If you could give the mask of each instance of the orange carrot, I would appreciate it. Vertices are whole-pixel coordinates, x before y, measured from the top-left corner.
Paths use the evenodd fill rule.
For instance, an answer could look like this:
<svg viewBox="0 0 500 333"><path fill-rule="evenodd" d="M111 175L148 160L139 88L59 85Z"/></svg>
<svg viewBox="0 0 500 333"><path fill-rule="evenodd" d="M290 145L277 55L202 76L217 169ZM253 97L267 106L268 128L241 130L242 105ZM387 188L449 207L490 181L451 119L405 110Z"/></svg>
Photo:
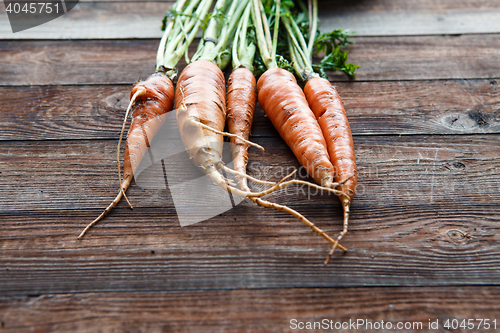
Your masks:
<svg viewBox="0 0 500 333"><path fill-rule="evenodd" d="M178 0L171 6L171 11L167 12L164 22L164 33L159 44L156 61L156 72L150 76L146 80L135 85L131 92L131 101L126 111L117 149L117 163L120 186L120 191L116 197L100 216L88 225L77 238L82 238L88 230L107 214L124 196L128 203L132 207L125 194L132 180L134 173L139 166L150 145L150 141L162 126L165 119L162 115L172 110L174 99L174 90L171 78L176 75L176 65L180 58L186 53L189 46L194 39L201 24L208 12L213 0L196 0L190 1ZM127 118L132 109L132 121L127 138L124 159L124 176L122 180L119 157L120 147Z"/></svg>
<svg viewBox="0 0 500 333"><path fill-rule="evenodd" d="M355 157L353 140L343 103L337 91L328 80L317 77L308 81L304 89L305 94L310 106L316 117L325 137L330 158L336 171L334 180L339 181L348 177L353 176L341 186L341 190L348 195L341 195L340 198L344 206L349 206L351 201L354 196L357 182Z"/></svg>
<svg viewBox="0 0 500 333"><path fill-rule="evenodd" d="M223 135L200 126L200 123L220 132L224 129L226 113L225 84L224 76L220 68L211 61L199 60L190 64L181 72L176 86L175 105L178 125L184 146L193 159L194 164L209 173L216 170L216 163L222 159L218 146L223 143Z"/></svg>
<svg viewBox="0 0 500 333"><path fill-rule="evenodd" d="M294 153L301 165L305 167L311 177L324 187L332 187L334 182L334 168L329 158L325 140L321 130L309 106L302 90L291 73L283 69L277 68L268 69L259 79L257 85L259 102L276 129Z"/></svg>
<svg viewBox="0 0 500 333"><path fill-rule="evenodd" d="M235 134L243 138L248 140L250 133L254 115L257 95L256 88L256 81L252 72L247 67L239 67L232 72L228 80L227 95L227 123L229 133ZM232 144L232 151L234 170L241 173L246 173L248 161L248 152L250 145L238 138L232 137L230 140ZM246 178L236 175L243 190L249 190L247 185Z"/></svg>
<svg viewBox="0 0 500 333"><path fill-rule="evenodd" d="M136 101L132 115L132 120L129 131L124 156L124 171L123 182L129 184L134 174L147 151L150 145L149 140L151 140L161 127L163 123L160 116L172 110L174 99L174 88L172 82L165 74L159 72L152 75L146 80L135 85L131 92L131 97L143 88L146 92L140 96Z"/></svg>
<svg viewBox="0 0 500 333"><path fill-rule="evenodd" d="M306 84L304 91L307 99L318 121L326 140L329 155L335 169L335 180L338 181L351 177L340 188L345 194L338 196L343 206L344 216L343 229L338 238L339 241L347 232L350 209L350 205L355 193L357 181L357 173L353 141L351 132L342 100L334 87L325 79L316 77L309 80ZM335 248L333 247L329 257L332 255Z"/></svg>
<svg viewBox="0 0 500 333"><path fill-rule="evenodd" d="M336 90L327 79L321 78L315 73L311 62L316 32L318 9L317 0L312 0L310 4L312 8L310 20L309 43L307 43L299 26L291 15L284 17L283 22L288 33L289 51L297 74L305 83L304 93L325 138L329 156L334 168L335 181L339 181L351 177L339 187L344 194L339 196L344 211L343 228L338 237L337 242L347 233L351 202L354 196L357 181L355 156L352 135L342 101ZM340 69L354 76L354 70L359 66L345 63L346 54L338 59L337 64L332 61L321 62L319 68ZM341 34L338 30L329 34L326 42L333 51L333 47L340 53L340 48L333 39L337 34L337 38L344 38L344 44L348 34ZM327 263L336 248L335 243L325 263Z"/></svg>
<svg viewBox="0 0 500 333"><path fill-rule="evenodd" d="M88 230L107 214L110 210L118 204L131 182L134 174L147 151L150 145L149 140L151 140L161 127L165 118L160 116L172 110L174 98L174 90L173 85L169 77L163 73L158 72L151 75L145 80L135 85L131 92L131 102L127 111L133 108L132 119L126 143L124 158L124 177L121 181L119 193L107 208L92 222L82 231L78 238L82 238Z"/></svg>

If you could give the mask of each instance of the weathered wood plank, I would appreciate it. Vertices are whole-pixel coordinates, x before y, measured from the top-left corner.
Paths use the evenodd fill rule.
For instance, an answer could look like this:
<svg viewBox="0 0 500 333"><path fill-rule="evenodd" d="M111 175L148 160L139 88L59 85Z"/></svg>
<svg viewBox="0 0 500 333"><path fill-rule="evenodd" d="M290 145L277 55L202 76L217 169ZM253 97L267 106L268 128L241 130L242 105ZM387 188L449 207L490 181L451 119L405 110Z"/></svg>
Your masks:
<svg viewBox="0 0 500 333"><path fill-rule="evenodd" d="M420 1L416 5L407 0L403 1L378 0L376 1L358 1L354 2L326 1L320 2L320 29L325 32L338 28L348 29L356 32L360 36L461 34L480 33L500 33L500 5L495 1L474 0L469 2L459 1ZM163 1L155 2L147 1L82 1L66 15L40 26L13 34L4 7L0 7L0 39L115 39L138 38L158 38L162 35L159 27L165 11L169 9L173 1Z"/></svg>
<svg viewBox="0 0 500 333"><path fill-rule="evenodd" d="M437 81L338 82L337 87L344 101L349 117L351 129L354 135L434 134L467 134L500 133L500 95L497 80L439 80ZM120 85L114 86L96 85L92 86L48 86L26 87L0 87L0 95L4 96L0 113L0 140L95 139L117 139L122 125L124 111L128 105L129 93L132 85ZM254 136L269 136L276 135L271 123L265 116L262 110L258 107L252 132Z"/></svg>
<svg viewBox="0 0 500 333"><path fill-rule="evenodd" d="M353 203L350 232L343 244L350 249L346 255L337 255L329 267L322 267L322 261L328 249L326 242L295 219L283 213L255 208L248 201L216 217L190 227L180 228L172 199L168 191L152 191L133 185L127 193L137 209L130 211L123 202L82 241L75 240L79 231L99 213L116 193L117 183L114 164L114 146L107 141L25 142L4 142L0 147L0 208L2 221L0 271L0 288L7 295L77 292L178 290L236 288L326 287L374 285L430 285L497 284L499 280L499 221L500 187L498 162L498 135L483 136L381 137L356 137L360 187ZM297 189L270 196L270 200L289 204L333 235L340 231L341 211L336 198L325 195L310 195ZM252 153L250 173L264 178L276 179L291 169L283 170L283 166L298 167L293 157L280 140L263 138L256 141L270 148L266 153ZM194 203L193 209L202 204Z"/></svg>
<svg viewBox="0 0 500 333"><path fill-rule="evenodd" d="M77 222L89 215L80 211L23 215L9 214L10 218L3 223L0 285L4 295L19 295L53 293L119 291L171 291L217 289L313 287L442 285L497 285L499 280L498 218L496 206L461 205L461 211L443 206L422 205L418 208L394 206L393 210L373 209L364 212L365 220L360 220L357 207L353 217L350 233L343 243L349 250L346 255L337 254L329 266L323 267L322 262L328 250L326 242L291 217L275 212L256 213L255 208L245 207L241 210L227 212L223 216L182 229L171 217L171 212L157 209L135 212L119 210L80 241L75 238L83 225ZM322 210L323 219L311 217L318 225L333 233L341 228L328 223L337 212L317 206L316 210Z"/></svg>
<svg viewBox="0 0 500 333"><path fill-rule="evenodd" d="M404 80L427 79L461 79L484 78L496 78L500 69L500 50L491 46L496 45L497 35L464 35L460 36L448 36L386 37L358 38L354 39L355 44L350 47L349 61L361 66L356 72L357 80ZM329 77L333 80L345 80L345 76L337 73Z"/></svg>
<svg viewBox="0 0 500 333"><path fill-rule="evenodd" d="M473 199L477 203L496 203L500 201L498 175L500 171L496 162L499 152L498 135L468 137L464 136L400 137L356 137L355 142L359 179L357 204L362 205L373 205L392 206L393 202L408 205L452 203L461 204ZM89 209L103 206L115 192L116 178L116 141L53 141L36 142L5 142L0 147L1 194L0 211L28 211L54 209ZM251 151L249 172L255 176L275 181L300 165L280 138L267 138L255 138L257 142L268 148L265 152ZM138 186L130 192L136 197L138 207L164 207L153 202L166 195ZM285 197L292 192L301 198L285 198L299 203L303 198L299 192L305 189L296 188L281 193ZM151 174L145 173L148 178L161 180L164 184L163 173ZM315 199L327 202L332 199L326 195ZM306 176L305 169L299 168L298 173L302 178ZM140 202L150 195L156 198ZM308 190L303 195L308 196Z"/></svg>
<svg viewBox="0 0 500 333"><path fill-rule="evenodd" d="M295 318L299 322L320 322L324 320L335 329L335 324L352 321L365 320L365 324L342 332L381 332L372 326L383 322L396 326L399 321L411 326L404 332L419 332L429 330L429 321L439 323L439 329L432 329L433 332L446 332L443 326L448 319L464 320L482 318L496 319L499 311L498 300L500 296L499 287L486 287L410 288L326 288L267 290L241 290L200 292L154 293L119 293L60 295L46 295L0 300L0 313L2 317L2 332L13 333L30 331L71 332L124 332L128 331L167 332L296 332L290 321ZM477 329L478 321L474 321L475 332L486 332L494 330ZM468 332L460 329L454 332ZM373 322L371 327L366 321Z"/></svg>
<svg viewBox="0 0 500 333"><path fill-rule="evenodd" d="M0 55L4 60L0 65L0 86L41 85L107 84L131 84L139 78L146 78L154 69L155 59L158 40L109 40L108 41L0 41ZM358 64L362 67L357 72L357 81L404 80L464 79L487 79L500 77L500 39L495 35L465 35L467 36L398 37L355 38L356 44L351 47L350 61ZM349 81L347 77L340 73L334 73L329 78L334 81Z"/></svg>
<svg viewBox="0 0 500 333"><path fill-rule="evenodd" d="M320 1L320 30L325 31L330 31L337 28L348 29L361 36L408 35L460 34L477 33L498 33L500 28L500 6L498 2L481 0L465 1L442 0L436 1L397 1L385 0L363 1L335 1Z"/></svg>
<svg viewBox="0 0 500 333"><path fill-rule="evenodd" d="M122 41L112 40L109 41L0 41L0 57L4 60L0 66L1 80L0 85L16 86L21 85L53 85L76 84L118 84L122 83L131 84L139 78L145 78L155 70L155 58L159 40L130 40Z"/></svg>
<svg viewBox="0 0 500 333"><path fill-rule="evenodd" d="M407 207L392 210L372 209L372 219L359 222L357 213L353 218L350 233L342 243L350 250L344 255L337 253L328 266L322 264L329 248L325 241L292 218L280 213L256 213L254 208L227 212L222 217L183 228L177 225L165 210L114 211L114 216L101 224L82 240L75 238L81 229L80 218L89 216L80 212L21 215L10 214L8 220L2 223L2 250L0 280L2 296L34 295L60 293L122 291L174 291L228 289L255 289L307 287L498 285L500 261L497 206L461 206L461 212L446 207L425 205L417 211ZM332 234L340 230L340 226L330 226L315 219L317 223Z"/></svg>
<svg viewBox="0 0 500 333"><path fill-rule="evenodd" d="M355 142L359 181L358 194L355 205L370 207L392 207L396 203L400 205L418 206L422 204L445 204L462 205L472 200L478 204L491 204L500 203L499 167L497 161L499 153L498 135L482 136L461 136L355 137ZM0 211L34 211L76 209L96 209L104 206L115 193L117 183L116 168L116 141L97 141L84 141L4 142L0 147L1 194ZM276 181L299 166L295 158L283 141L277 137L262 138L254 140L267 148L266 152L252 150L250 157L249 173L260 178ZM135 198L137 207L165 207L164 200L166 193L146 188L147 183L130 189L130 196ZM303 202L312 193L305 188L295 187L270 196L286 202L309 205ZM150 177L152 183L164 183L163 173L152 170L143 177ZM324 205L332 200L329 195L319 195L314 198ZM298 175L304 178L307 174L303 168L298 168ZM168 160L169 156L155 156L158 161L160 157ZM186 167L196 169L189 162Z"/></svg>
<svg viewBox="0 0 500 333"><path fill-rule="evenodd" d="M80 2L68 13L54 20L33 28L19 32L13 34L4 6L0 6L0 39L8 40L31 39L116 39L139 38L162 38L161 23L165 13L174 1L158 2L142 1L138 2L124 2Z"/></svg>
<svg viewBox="0 0 500 333"><path fill-rule="evenodd" d="M2 140L89 139L117 139L120 133L124 114L129 102L129 95L133 84L109 86L105 85L81 86L42 86L20 87L0 87L0 95L4 96L2 109L0 113L0 135Z"/></svg>

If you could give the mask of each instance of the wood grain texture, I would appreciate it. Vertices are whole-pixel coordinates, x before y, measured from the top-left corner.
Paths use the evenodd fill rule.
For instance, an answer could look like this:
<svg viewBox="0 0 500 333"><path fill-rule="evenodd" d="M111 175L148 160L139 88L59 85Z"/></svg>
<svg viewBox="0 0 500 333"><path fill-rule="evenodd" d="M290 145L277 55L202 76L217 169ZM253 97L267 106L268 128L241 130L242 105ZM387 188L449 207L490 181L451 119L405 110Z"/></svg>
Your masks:
<svg viewBox="0 0 500 333"><path fill-rule="evenodd" d="M440 288L324 288L269 290L227 290L198 292L121 293L44 295L0 300L0 313L2 317L2 332L13 333L30 331L41 332L201 332L297 332L289 325L292 319L303 322L320 322L324 320L342 323L360 319L373 322L391 322L395 327L399 321L415 327L404 332L421 332L427 330L429 321L440 323L439 328L432 332L448 332L443 326L447 319L497 318L499 308L497 300L500 295L498 287L461 287ZM341 332L381 332L362 325L357 329L348 329ZM471 332L459 328L453 332ZM491 332L491 330L473 330L477 332ZM420 322L423 329L418 329Z"/></svg>
<svg viewBox="0 0 500 333"><path fill-rule="evenodd" d="M164 11L172 1L84 0L69 14L46 25L12 35L4 10L0 5L0 203L0 332L289 332L292 317L304 322L327 318L336 321L356 320L422 322L439 319L441 333L445 319L499 318L500 240L499 88L500 68L500 2L488 0L390 0L320 1L322 25L357 30L348 60L361 66L354 81L338 73L329 73L345 102L354 135L360 185L353 203L349 232L342 242L349 252L335 254L329 266L322 266L330 245L302 223L282 212L259 208L247 200L221 214L188 227L180 227L171 184L164 187L164 175L149 167L127 192L136 209L132 210L123 201L79 242L76 235L116 196L118 183L115 160L118 133L132 83L152 73L161 32L157 29ZM259 108L251 139L268 148L264 153L251 148L249 173L262 179L277 180L295 168L299 178L309 179ZM341 229L342 210L337 198L301 187L292 187L269 196L272 201L289 204L334 237ZM205 202L185 201L193 212L219 203L218 195ZM195 167L174 164L178 171L187 172ZM460 330L456 332L491 332L491 330ZM425 332L425 327L407 332Z"/></svg>
<svg viewBox="0 0 500 333"><path fill-rule="evenodd" d="M432 36L396 37L375 37L371 38L365 37L353 38L355 44L350 46L349 61L362 66L355 71L357 80L388 80L459 79L488 78L497 78L500 68L499 62L500 52L496 45L497 35L487 35ZM336 73L329 78L335 81L346 80L345 74Z"/></svg>
<svg viewBox="0 0 500 333"><path fill-rule="evenodd" d="M419 1L417 5L408 0L400 1L383 0L369 1L320 1L320 30L325 32L340 28L354 31L360 36L417 35L500 33L500 5L493 1L474 0L470 1ZM174 1L150 1L126 0L124 1L82 1L66 15L40 26L13 34L4 7L0 7L0 39L116 39L139 38L161 38L160 24L164 14Z"/></svg>
<svg viewBox="0 0 500 333"><path fill-rule="evenodd" d="M165 13L169 9L173 1L160 2L142 1L138 3L134 1L116 2L80 2L66 14L56 19L36 27L13 34L4 6L0 7L0 40L41 39L109 39L162 38L161 24Z"/></svg>
<svg viewBox="0 0 500 333"><path fill-rule="evenodd" d="M300 223L285 214L244 206L238 210L229 211L214 219L182 228L176 222L171 208L161 209L139 209L133 212L117 209L82 240L75 239L91 214L81 211L20 214L9 213L10 218L2 224L2 249L0 283L3 297L83 292L135 291L139 292L238 289L310 288L317 287L498 285L499 278L498 219L497 206L462 205L460 212L441 206L421 205L418 210L408 207L392 211L374 208L367 212L356 207L349 234L342 243L350 250L345 254L337 253L328 267L322 265L329 248L325 241ZM306 211L307 215L321 227L333 234L340 231L340 222L336 225L331 223L341 210L321 211L322 219Z"/></svg>
<svg viewBox="0 0 500 333"><path fill-rule="evenodd" d="M459 206L472 200L478 204L500 204L500 184L498 177L500 170L496 159L499 154L498 135L465 137L461 136L356 137L355 142L359 182L354 207L365 206L393 207L395 203L402 206L453 204ZM0 194L3 199L0 203L0 211L34 211L99 208L107 204L117 189L116 152L116 141L79 141L63 141L5 142L0 147ZM265 152L251 151L248 173L263 179L277 181L296 168L300 177L308 177L305 169L300 166L281 138L258 138L256 142L268 148ZM147 181L144 186L133 186L130 190L130 196L135 198L137 207L164 207L164 192L146 189ZM287 202L307 204L302 201L317 191L302 187L293 187L270 196ZM165 184L163 173L152 170L144 174L151 183ZM329 195L320 195L314 198L318 205L332 201ZM185 168L197 169L188 162ZM254 185L256 190L262 186Z"/></svg>
<svg viewBox="0 0 500 333"><path fill-rule="evenodd" d="M361 135L472 134L500 133L500 94L497 80L490 80L458 80L363 82L337 82L336 86L342 97L348 114L351 128L355 136ZM115 139L118 139L132 84L121 85L0 87L0 95L4 96L2 108L0 112L0 140ZM275 136L276 132L260 107L257 108L252 131L254 137Z"/></svg>
<svg viewBox="0 0 500 333"><path fill-rule="evenodd" d="M6 86L33 85L49 85L117 84L131 84L140 78L144 79L155 70L155 58L159 40L156 40L66 41L0 41L0 55L4 60L0 66L1 80L0 85Z"/></svg>
<svg viewBox="0 0 500 333"><path fill-rule="evenodd" d="M463 34L486 33L499 33L500 6L498 2L481 0L465 1L442 0L436 1L406 1L377 0L369 1L360 0L354 1L347 1L333 0L333 1L319 1L320 13L320 31L330 31L336 28L348 29L360 36L416 35Z"/></svg>
<svg viewBox="0 0 500 333"><path fill-rule="evenodd" d="M0 113L0 133L2 140L35 140L100 139L115 139L119 137L124 115L129 102L129 95L133 84L111 86L103 85L81 86L41 86L19 87L0 87L0 93L3 97L3 104Z"/></svg>
<svg viewBox="0 0 500 333"><path fill-rule="evenodd" d="M0 55L5 61L0 64L0 86L45 85L121 84L131 84L139 78L145 78L154 70L155 58L158 40L110 40L109 41L0 41ZM462 36L420 36L391 38L393 37L354 38L355 44L351 46L350 61L361 66L357 71L357 81L464 79L495 79L500 77L500 40L494 35L466 35ZM335 82L350 80L342 73L332 73L329 79Z"/></svg>
<svg viewBox="0 0 500 333"><path fill-rule="evenodd" d="M2 232L1 236L0 287L4 295L87 292L214 289L364 286L461 285L497 284L499 280L499 224L500 184L498 180L498 136L448 136L357 137L355 142L359 171L359 189L352 205L350 233L343 243L350 251L345 255L337 255L329 267L322 267L322 261L328 249L326 242L292 217L282 213L257 208L246 202L219 216L189 227L181 228L178 224L172 199L168 190L150 190L133 185L127 193L136 208L131 212L123 202L90 232L84 240L78 241L75 236L114 198L117 186L114 146L108 141L65 141L5 142L1 144L0 183ZM291 205L333 235L340 231L342 213L336 198L326 195L310 195L305 188L296 188L268 197L274 201ZM299 165L285 146L274 138L262 138L256 142L270 148L266 152L251 155L250 174L275 181Z"/></svg>

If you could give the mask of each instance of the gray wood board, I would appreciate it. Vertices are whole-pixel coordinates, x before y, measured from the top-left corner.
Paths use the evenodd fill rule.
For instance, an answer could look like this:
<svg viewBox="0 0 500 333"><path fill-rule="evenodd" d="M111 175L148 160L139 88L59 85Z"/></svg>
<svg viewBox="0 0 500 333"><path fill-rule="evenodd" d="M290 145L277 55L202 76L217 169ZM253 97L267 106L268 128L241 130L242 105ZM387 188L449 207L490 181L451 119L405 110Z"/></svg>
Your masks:
<svg viewBox="0 0 500 333"><path fill-rule="evenodd" d="M334 329L343 323L354 322L359 332L380 332L376 327L382 322L397 327L398 323L410 328L406 332L426 331L430 323L438 322L440 328L432 331L443 332L446 321L455 319L459 322L471 320L477 332L493 331L493 318L498 318L500 287L396 287L346 288L293 288L273 290L233 290L178 292L120 292L47 295L0 299L0 311L2 315L2 332L15 333L31 331L60 333L75 332L185 332L189 333L230 331L235 332L298 332L292 324L294 319L302 324L326 321ZM488 318L489 330L477 330L478 325L484 323L474 318ZM358 325L358 320L364 320Z"/></svg>
<svg viewBox="0 0 500 333"><path fill-rule="evenodd" d="M156 51L158 44L157 40L113 40L109 41L0 41L0 55L4 60L0 65L0 86L41 85L125 84L132 84L138 79L144 79L154 71ZM357 81L418 80L459 79L495 79L500 77L500 39L495 35L465 35L456 37L448 36L422 36L355 38L355 44L350 47L349 61L357 64L361 67L357 71ZM348 77L342 73L336 72L329 75L331 82L350 81Z"/></svg>
<svg viewBox="0 0 500 333"><path fill-rule="evenodd" d="M355 136L362 135L454 134L471 134L500 133L500 94L497 81L493 79L480 79L478 80L387 81L379 82L369 81L337 82L336 86L344 102L352 131ZM2 109L0 113L0 140L115 139L118 139L132 84L124 85L100 85L0 87L0 95L4 96ZM276 131L262 109L257 107L252 133L253 137L266 136L276 136Z"/></svg>
<svg viewBox="0 0 500 333"><path fill-rule="evenodd" d="M320 29L324 32L339 28L354 31L360 36L405 35L423 35L496 33L500 32L500 7L497 2L476 0L467 2L461 1L419 1L419 4L413 4L409 1L379 0L375 1L366 1L334 2L320 1ZM13 34L4 7L0 7L0 39L115 39L138 38L159 38L162 33L159 28L164 14L170 7L171 1L160 2L142 1L107 1L91 2L83 1L67 14L43 25Z"/></svg>

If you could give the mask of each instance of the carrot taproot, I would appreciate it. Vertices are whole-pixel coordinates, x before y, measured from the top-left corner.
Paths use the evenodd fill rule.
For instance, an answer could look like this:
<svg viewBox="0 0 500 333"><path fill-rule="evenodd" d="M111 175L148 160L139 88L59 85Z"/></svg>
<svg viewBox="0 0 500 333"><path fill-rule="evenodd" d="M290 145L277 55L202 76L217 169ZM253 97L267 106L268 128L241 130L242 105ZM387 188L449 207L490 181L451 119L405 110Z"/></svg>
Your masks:
<svg viewBox="0 0 500 333"><path fill-rule="evenodd" d="M337 91L328 80L318 77L308 80L304 88L304 92L311 108L315 115L321 128L326 140L329 155L335 170L335 180L339 181L350 176L353 176L339 188L344 194L339 196L344 212L344 227L339 237L339 241L347 232L347 227L350 211L350 205L355 193L357 182L357 171L353 140L352 135L346 113L341 99Z"/></svg>
<svg viewBox="0 0 500 333"><path fill-rule="evenodd" d="M192 157L195 164L202 169L209 169L214 167L213 163L214 159L219 160L223 157L219 153L219 148L215 146L223 142L223 136L220 134L202 127L196 125L196 121L200 123L216 130L222 132L224 128L226 113L225 86L225 80L222 72L219 67L212 62L204 60L198 60L188 65L181 73L177 81L175 97L175 106L178 125L183 143L186 149ZM215 145L213 149L209 148L211 144Z"/></svg>
<svg viewBox="0 0 500 333"><path fill-rule="evenodd" d="M168 76L160 72L151 75L144 81L137 83L131 91L131 103L126 113L132 108L132 120L127 138L124 156L124 165L123 178L121 181L119 193L107 208L92 222L82 231L78 238L82 238L88 230L107 214L112 208L116 206L130 185L134 174L147 151L150 145L150 142L163 124L165 118L161 116L172 110L174 99L174 88L172 82Z"/></svg>
<svg viewBox="0 0 500 333"><path fill-rule="evenodd" d="M158 48L156 66L156 71L145 80L136 84L132 89L130 102L125 114L117 149L117 164L120 187L119 193L107 208L81 232L77 238L81 239L89 229L105 216L124 196L131 208L133 208L126 196L125 192L130 185L134 174L147 151L153 138L163 124L165 119L164 114L172 110L174 99L174 88L171 78L176 76L175 66L185 52L195 36L211 5L212 0L196 0L190 1L178 0L172 5L171 14L166 15L173 18L167 24ZM122 180L120 164L120 148L127 118L132 109L132 120L127 137L124 158L124 176Z"/></svg>
<svg viewBox="0 0 500 333"><path fill-rule="evenodd" d="M227 124L229 133L235 134L245 139L249 138L254 116L257 96L256 87L256 80L254 75L247 67L240 67L233 70L228 80L227 91ZM248 152L250 145L235 137L230 139L233 159L234 170L242 173L246 173L248 161ZM240 183L244 183L243 187L246 187L246 178L237 176Z"/></svg>
<svg viewBox="0 0 500 333"><path fill-rule="evenodd" d="M136 85L131 92L132 97L138 91L145 88L146 92L137 99L132 114L132 120L129 131L124 156L124 172L123 179L129 183L148 149L150 145L150 141L162 126L164 117L160 117L173 109L174 97L174 88L171 80L163 73L157 72L144 81Z"/></svg>
<svg viewBox="0 0 500 333"><path fill-rule="evenodd" d="M330 160L334 167L334 175L336 181L351 177L339 188L344 194L339 196L344 212L343 227L337 238L337 243L347 234L351 202L354 196L357 183L357 174L353 140L343 103L337 91L327 79L321 77L314 72L311 59L315 41L318 11L318 5L317 0L310 0L309 39L307 44L301 30L292 15L287 15L282 19L288 34L289 49L296 73L305 83L304 92L307 101L324 135ZM340 69L352 76L357 65L345 63L346 55L338 58L338 62L325 65L323 60L318 67L322 69ZM337 30L327 35L335 40L323 43L332 44L325 47L338 52L342 52L335 39L340 35L343 39L342 43L347 45L346 39L349 35ZM324 263L328 263L336 247L335 243Z"/></svg>

